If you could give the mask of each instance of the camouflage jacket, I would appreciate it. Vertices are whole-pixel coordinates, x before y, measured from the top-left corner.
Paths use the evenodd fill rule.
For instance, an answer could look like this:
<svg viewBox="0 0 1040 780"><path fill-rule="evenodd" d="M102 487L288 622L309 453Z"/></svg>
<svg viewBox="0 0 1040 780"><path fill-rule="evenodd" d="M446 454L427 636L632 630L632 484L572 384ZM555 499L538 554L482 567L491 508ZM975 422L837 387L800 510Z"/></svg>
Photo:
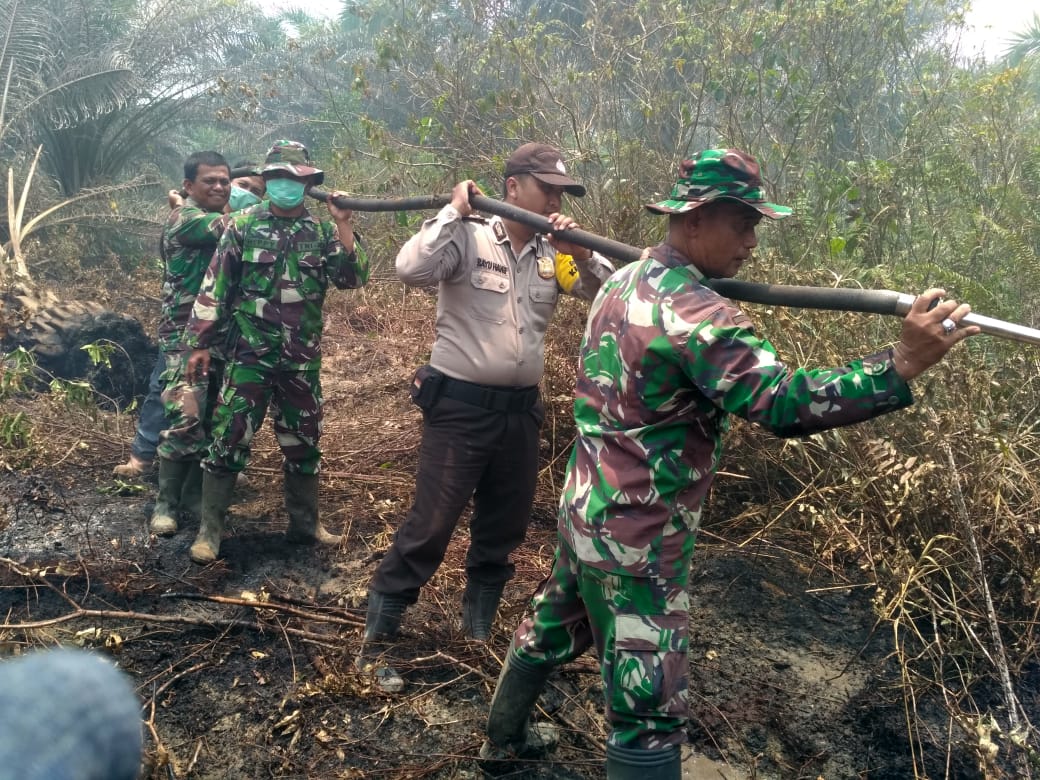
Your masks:
<svg viewBox="0 0 1040 780"><path fill-rule="evenodd" d="M225 216L222 212L206 212L190 196L182 206L171 212L163 229L160 244L160 253L164 267L162 294L162 309L158 329L160 348L167 352L178 349L184 327L187 323L204 275L213 255L224 228Z"/></svg>
<svg viewBox="0 0 1040 780"><path fill-rule="evenodd" d="M646 259L623 268L606 281L592 307L579 358L575 406L578 437L568 465L560 505L558 530L583 563L618 574L671 578L681 575L689 564L705 498L717 470L730 414L737 415L783 436L803 435L868 419L912 404L909 386L896 372L890 350L832 369L791 369L780 362L772 345L756 335L747 316L701 282L701 274L683 255L666 245L658 245Z"/></svg>
<svg viewBox="0 0 1040 780"><path fill-rule="evenodd" d="M222 322L230 320L233 339L229 352L238 357L249 355L290 366L320 365L323 303L329 283L341 289L362 287L369 279L369 264L364 250L356 243L356 252L346 253L333 223L316 221L308 212L297 218L282 218L271 214L267 200L232 215L206 274L185 331L185 344L192 348L213 348L221 337Z"/></svg>

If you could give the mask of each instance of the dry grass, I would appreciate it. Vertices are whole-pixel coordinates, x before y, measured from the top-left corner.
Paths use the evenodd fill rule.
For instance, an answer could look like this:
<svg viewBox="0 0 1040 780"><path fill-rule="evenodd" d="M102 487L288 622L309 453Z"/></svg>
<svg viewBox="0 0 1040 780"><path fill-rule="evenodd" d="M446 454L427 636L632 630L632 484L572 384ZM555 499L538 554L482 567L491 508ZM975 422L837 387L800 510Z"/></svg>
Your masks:
<svg viewBox="0 0 1040 780"><path fill-rule="evenodd" d="M812 550L839 582L853 565L873 587L878 630L889 632L901 682L899 690L878 691L878 695L902 698L918 776L930 776L922 757L927 746L966 746L976 755L980 777L1030 777L1037 772L1037 666L1040 571L1040 480L1036 477L1040 443L1036 430L1040 364L1032 349L982 337L965 345L915 383L915 407L868 423L799 440L778 441L745 424L734 426L722 475L714 491L709 530L732 539L783 538L799 550ZM868 332L886 326L893 341L899 326L852 315L775 311L763 330L780 336L779 350L794 363L819 365L843 362L839 355L865 355L886 337ZM936 734L923 724L943 712L946 727Z"/></svg>

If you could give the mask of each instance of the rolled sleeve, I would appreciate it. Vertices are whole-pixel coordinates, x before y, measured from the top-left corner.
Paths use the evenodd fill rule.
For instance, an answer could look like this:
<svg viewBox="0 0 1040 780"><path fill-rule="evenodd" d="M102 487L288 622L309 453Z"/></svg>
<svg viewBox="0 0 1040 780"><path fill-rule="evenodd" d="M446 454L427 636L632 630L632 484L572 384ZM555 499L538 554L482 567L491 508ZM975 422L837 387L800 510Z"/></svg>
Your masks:
<svg viewBox="0 0 1040 780"><path fill-rule="evenodd" d="M569 294L585 300L593 300L604 282L617 270L608 258L594 251L588 260L583 261L573 260L579 276L577 283L569 290Z"/></svg>
<svg viewBox="0 0 1040 780"><path fill-rule="evenodd" d="M467 237L459 211L449 204L441 209L437 216L424 222L419 232L410 238L398 253L395 265L400 280L407 285L419 287L428 286L450 278L456 273L464 256Z"/></svg>

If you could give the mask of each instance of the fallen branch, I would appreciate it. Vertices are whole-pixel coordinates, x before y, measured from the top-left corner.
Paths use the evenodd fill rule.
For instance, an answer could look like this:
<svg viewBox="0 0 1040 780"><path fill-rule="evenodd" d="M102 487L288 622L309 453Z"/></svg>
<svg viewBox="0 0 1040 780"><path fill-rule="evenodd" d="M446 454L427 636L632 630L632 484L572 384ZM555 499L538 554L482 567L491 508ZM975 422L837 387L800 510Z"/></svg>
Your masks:
<svg viewBox="0 0 1040 780"><path fill-rule="evenodd" d="M174 615L159 615L134 611L100 610L77 607L70 613L54 618L44 620L13 623L8 622L0 623L0 631L30 631L59 625L79 619L116 620L125 620L154 623L189 625L210 628L235 628L263 633L274 628L266 623L244 620L213 618L196 618ZM339 647L330 643L331 636L283 626L281 630L293 635L333 649Z"/></svg>
<svg viewBox="0 0 1040 780"><path fill-rule="evenodd" d="M366 624L364 618L351 616L338 617L334 616L317 614L285 604L250 599L202 594L184 593L175 592L162 594L159 598L168 599L181 599L211 602L228 605L249 607L255 609L269 609L313 621L353 627L362 627Z"/></svg>

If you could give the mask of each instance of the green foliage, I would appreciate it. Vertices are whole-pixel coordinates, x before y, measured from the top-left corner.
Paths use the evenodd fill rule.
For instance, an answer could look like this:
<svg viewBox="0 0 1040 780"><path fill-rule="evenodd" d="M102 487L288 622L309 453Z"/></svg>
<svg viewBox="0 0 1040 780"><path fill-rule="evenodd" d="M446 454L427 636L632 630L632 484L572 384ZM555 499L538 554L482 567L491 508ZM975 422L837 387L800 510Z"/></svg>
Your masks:
<svg viewBox="0 0 1040 780"><path fill-rule="evenodd" d="M1029 59L1040 60L1040 13L1035 13L1029 27L1014 36L1011 41L1011 45L1005 55L1008 64L1013 67L1019 66Z"/></svg>
<svg viewBox="0 0 1040 780"><path fill-rule="evenodd" d="M17 412L12 414L6 413L0 413L0 444L5 451L18 450L24 450L31 446L32 425L24 412Z"/></svg>
<svg viewBox="0 0 1040 780"><path fill-rule="evenodd" d="M98 407L94 391L89 382L74 380L66 380L55 378L49 382L49 391L52 397L64 404L67 408L88 412L92 419L96 420Z"/></svg>
<svg viewBox="0 0 1040 780"><path fill-rule="evenodd" d="M0 464L12 468L20 468L27 458L27 452L32 446L33 426L25 412L12 407L0 409ZM34 382L36 363L34 355L22 348L0 355L0 402L13 400L17 396L28 392Z"/></svg>
<svg viewBox="0 0 1040 780"><path fill-rule="evenodd" d="M119 348L117 344L109 341L99 341L84 345L80 348L87 352L94 366L103 366L106 368L111 368L111 355Z"/></svg>
<svg viewBox="0 0 1040 780"><path fill-rule="evenodd" d="M114 478L108 483L97 486L97 492L103 495L118 496L132 496L144 494L150 490L148 485L138 482L129 482L120 478Z"/></svg>
<svg viewBox="0 0 1040 780"><path fill-rule="evenodd" d="M32 382L36 365L35 355L20 347L1 356L0 361L0 401L27 391Z"/></svg>
<svg viewBox="0 0 1040 780"><path fill-rule="evenodd" d="M183 123L209 121L194 110L207 98L207 89L219 75L230 76L228 56L236 47L250 47L254 38L247 23L253 17L244 7L219 0L198 0L189 7L179 4L97 0L68 4L60 0L0 0L0 18L10 19L9 45L0 54L0 65L15 69L9 96L9 129L24 141L44 145L44 165L67 197L132 173L166 153L166 142Z"/></svg>

